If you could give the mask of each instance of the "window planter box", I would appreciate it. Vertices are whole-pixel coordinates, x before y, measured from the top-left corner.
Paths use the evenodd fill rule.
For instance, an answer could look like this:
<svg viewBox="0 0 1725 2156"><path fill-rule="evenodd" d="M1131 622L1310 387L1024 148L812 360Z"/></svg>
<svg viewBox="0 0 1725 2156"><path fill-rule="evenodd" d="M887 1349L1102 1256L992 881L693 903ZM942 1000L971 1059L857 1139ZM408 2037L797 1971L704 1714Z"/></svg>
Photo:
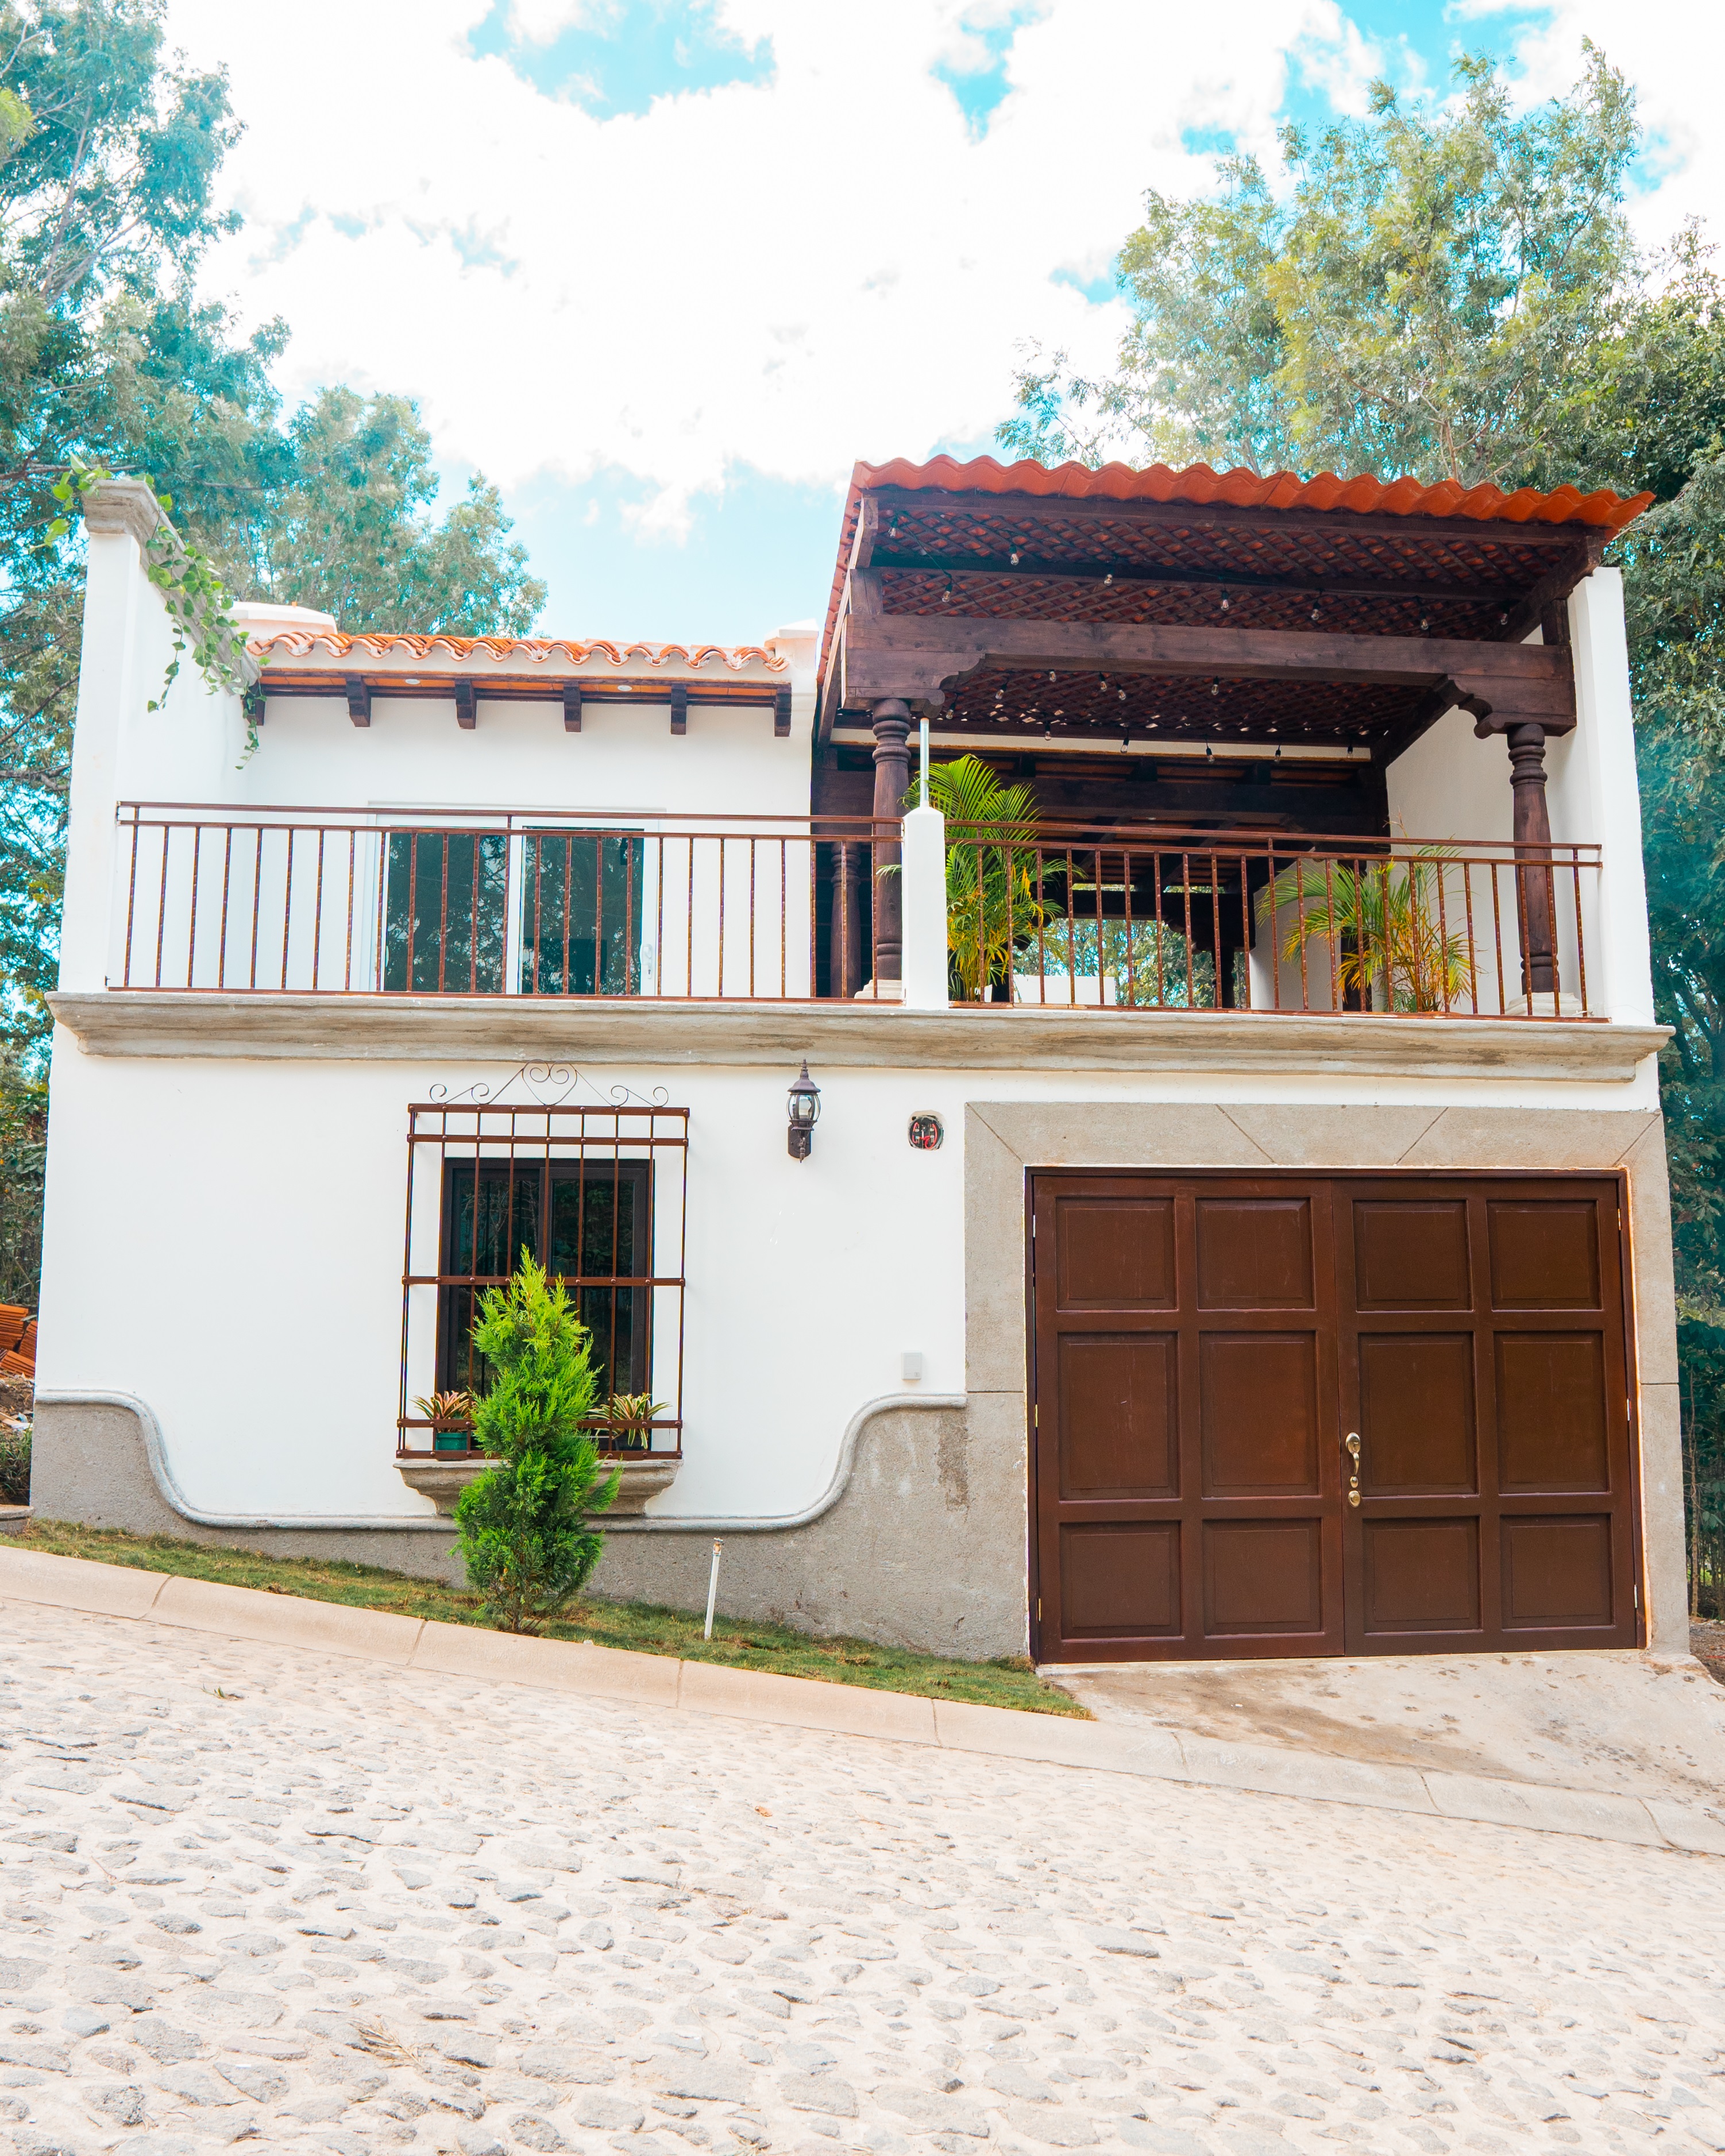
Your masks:
<svg viewBox="0 0 1725 2156"><path fill-rule="evenodd" d="M485 1455L398 1457L398 1469L408 1486L430 1497L440 1515L450 1516L463 1490L492 1463ZM623 1475L618 1494L608 1516L640 1515L649 1500L670 1486L681 1464L679 1457L639 1452L616 1455L607 1463L620 1468Z"/></svg>

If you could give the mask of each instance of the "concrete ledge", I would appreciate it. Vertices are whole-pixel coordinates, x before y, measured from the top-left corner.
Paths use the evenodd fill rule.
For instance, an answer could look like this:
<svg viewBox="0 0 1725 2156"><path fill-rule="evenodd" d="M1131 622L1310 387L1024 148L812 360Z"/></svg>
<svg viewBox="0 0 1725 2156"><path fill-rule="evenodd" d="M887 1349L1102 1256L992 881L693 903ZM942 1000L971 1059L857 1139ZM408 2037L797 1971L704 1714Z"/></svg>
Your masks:
<svg viewBox="0 0 1725 2156"><path fill-rule="evenodd" d="M454 1625L0 1546L0 1600L172 1625L208 1635L372 1660L419 1674L516 1684L660 1708L1240 1792L1423 1814L1438 1819L1573 1835L1709 1856L1725 1856L1725 1815L1665 1801L1373 1764L1281 1748L1245 1745L896 1693Z"/></svg>
<svg viewBox="0 0 1725 2156"><path fill-rule="evenodd" d="M1626 1081L1669 1036L1669 1029L1625 1022L1219 1011L1131 1011L1012 1006L913 1011L896 1004L593 1002L547 998L107 989L54 992L47 1000L87 1053L115 1055L356 1060L465 1053L519 1060L620 1060L670 1065L778 1066L807 1055L838 1066L918 1069L1253 1070Z"/></svg>

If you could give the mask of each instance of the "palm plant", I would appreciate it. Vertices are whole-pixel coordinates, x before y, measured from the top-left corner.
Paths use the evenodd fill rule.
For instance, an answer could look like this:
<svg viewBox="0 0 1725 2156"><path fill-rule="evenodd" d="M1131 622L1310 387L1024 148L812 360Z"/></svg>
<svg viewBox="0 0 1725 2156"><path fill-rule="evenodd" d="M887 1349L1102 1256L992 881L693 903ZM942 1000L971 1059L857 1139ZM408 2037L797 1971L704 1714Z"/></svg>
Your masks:
<svg viewBox="0 0 1725 2156"><path fill-rule="evenodd" d="M1465 928L1448 926L1442 889L1445 865L1454 849L1440 844L1404 856L1347 862L1301 860L1281 872L1258 896L1259 919L1271 921L1290 904L1298 909L1283 941L1281 957L1293 960L1311 941L1327 945L1338 988L1371 1006L1381 985L1389 1009L1409 1013L1444 1011L1471 997L1476 972L1471 941Z"/></svg>
<svg viewBox="0 0 1725 2156"><path fill-rule="evenodd" d="M988 983L1010 972L1012 952L1040 929L1047 911L1038 898L1037 807L1034 788L1027 783L1004 786L986 761L969 754L931 770L928 798L947 820L946 882L949 969L958 997L979 1003ZM916 806L920 787L913 788L906 806Z"/></svg>

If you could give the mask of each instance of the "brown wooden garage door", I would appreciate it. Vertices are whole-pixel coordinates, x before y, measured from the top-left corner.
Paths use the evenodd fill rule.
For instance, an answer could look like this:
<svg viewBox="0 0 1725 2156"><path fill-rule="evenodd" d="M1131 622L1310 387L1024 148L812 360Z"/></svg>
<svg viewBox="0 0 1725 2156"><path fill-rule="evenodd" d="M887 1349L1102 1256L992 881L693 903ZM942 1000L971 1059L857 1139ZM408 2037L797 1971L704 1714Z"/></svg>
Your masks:
<svg viewBox="0 0 1725 2156"><path fill-rule="evenodd" d="M1619 1181L1614 1177L1047 1174L1033 1177L1033 1638L1043 1661L1634 1645L1639 1636Z"/></svg>

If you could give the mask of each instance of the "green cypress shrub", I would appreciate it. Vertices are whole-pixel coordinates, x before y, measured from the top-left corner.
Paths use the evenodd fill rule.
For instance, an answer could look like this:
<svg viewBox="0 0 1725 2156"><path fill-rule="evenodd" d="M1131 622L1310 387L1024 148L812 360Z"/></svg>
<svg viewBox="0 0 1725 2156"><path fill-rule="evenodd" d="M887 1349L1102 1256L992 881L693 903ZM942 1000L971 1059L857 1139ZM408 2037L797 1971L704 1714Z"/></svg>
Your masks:
<svg viewBox="0 0 1725 2156"><path fill-rule="evenodd" d="M473 1338L492 1374L473 1408L474 1441L495 1461L461 1494L454 1514L469 1585L481 1595L492 1620L514 1633L531 1633L558 1613L591 1576L603 1549L603 1537L590 1523L614 1501L621 1473L604 1477L598 1450L583 1426L593 1409L598 1384L590 1363L590 1336L568 1303L562 1281L552 1281L524 1248L520 1269L507 1285L482 1296Z"/></svg>

